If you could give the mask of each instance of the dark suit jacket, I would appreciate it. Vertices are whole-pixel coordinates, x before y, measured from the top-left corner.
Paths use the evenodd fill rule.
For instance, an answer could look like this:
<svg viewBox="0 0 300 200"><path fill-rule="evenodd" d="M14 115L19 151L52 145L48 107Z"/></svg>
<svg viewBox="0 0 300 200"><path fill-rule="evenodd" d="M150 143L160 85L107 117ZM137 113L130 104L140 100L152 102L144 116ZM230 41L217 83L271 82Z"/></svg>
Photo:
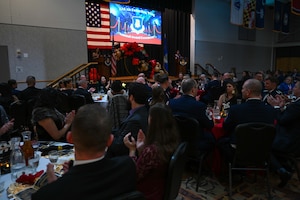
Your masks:
<svg viewBox="0 0 300 200"><path fill-rule="evenodd" d="M22 90L19 94L18 98L21 100L26 101L33 98L36 98L39 94L41 90L41 89L34 87L27 87L26 89Z"/></svg>
<svg viewBox="0 0 300 200"><path fill-rule="evenodd" d="M273 149L279 151L284 152L295 153L300 155L300 146L299 148L300 140L300 99L298 99L298 100L294 102L287 106L286 110L282 112L279 112L277 118L277 132L273 145Z"/></svg>
<svg viewBox="0 0 300 200"><path fill-rule="evenodd" d="M209 119L206 115L206 111L207 105L202 102L198 101L193 97L189 95L182 95L180 98L176 99L171 99L169 103L170 108L171 108L174 115L181 115L189 117L192 117L198 120L200 127L200 129L203 128L211 129L214 125L213 121Z"/></svg>
<svg viewBox="0 0 300 200"><path fill-rule="evenodd" d="M87 92L89 91L83 88L79 88L75 90L74 93L75 94L83 95L85 97L86 103L86 104L90 104L94 103L94 101L92 97L90 92Z"/></svg>
<svg viewBox="0 0 300 200"><path fill-rule="evenodd" d="M142 129L145 135L148 127L148 109L146 106L142 106L136 109L134 113L129 115L121 124L121 126L119 130L114 134L114 140L112 145L110 146L106 155L107 157L111 157L123 155L128 155L129 151L127 147L124 145L123 140L124 136L128 133L131 132L131 134L136 140L139 129Z"/></svg>
<svg viewBox="0 0 300 200"><path fill-rule="evenodd" d="M234 105L230 107L227 118L224 120L223 127L231 136L231 143L233 144L235 143L235 139L233 135L232 134L237 125L244 123L253 122L260 122L274 124L274 123L276 116L276 111L273 107L269 105L265 105L261 100L255 99L251 99L243 103L238 105Z"/></svg>
<svg viewBox="0 0 300 200"><path fill-rule="evenodd" d="M71 199L104 200L111 199L121 194L136 190L136 169L135 164L131 158L127 156L109 159L107 158L91 163L74 166L64 175L56 181L41 188L35 193L32 196L32 200L62 200Z"/></svg>

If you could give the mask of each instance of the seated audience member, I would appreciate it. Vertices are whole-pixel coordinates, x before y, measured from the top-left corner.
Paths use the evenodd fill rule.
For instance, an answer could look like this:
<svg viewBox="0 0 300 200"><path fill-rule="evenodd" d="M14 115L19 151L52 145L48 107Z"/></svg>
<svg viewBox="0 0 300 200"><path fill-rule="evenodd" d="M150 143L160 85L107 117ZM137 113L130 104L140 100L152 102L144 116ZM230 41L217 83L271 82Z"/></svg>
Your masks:
<svg viewBox="0 0 300 200"><path fill-rule="evenodd" d="M171 99L169 103L170 108L171 108L174 115L180 115L195 118L199 122L201 139L199 137L199 150L208 151L212 150L215 144L215 140L211 132L203 131L206 129L210 130L214 125L213 120L209 118L206 114L206 110L207 106L202 102L196 100L196 96L198 91L197 82L193 79L189 78L182 81L182 89L183 95L176 99Z"/></svg>
<svg viewBox="0 0 300 200"><path fill-rule="evenodd" d="M299 132L300 128L300 81L297 81L293 90L294 95L297 99L286 106L285 96L276 96L276 98L272 97L273 96L268 97L268 102L272 105L278 107L278 111L276 129L276 135L273 144L273 152L276 157L276 152L287 154L293 154L300 157L300 146L299 148L300 140L300 136ZM291 177L291 173L287 171L279 161L273 156L271 160L275 169L279 174L282 182L278 185L281 187L285 186Z"/></svg>
<svg viewBox="0 0 300 200"><path fill-rule="evenodd" d="M219 138L218 145L225 157L228 161L232 161L234 154L234 149L231 145L236 143L234 135L234 131L237 125L245 123L254 122L261 122L265 123L274 124L274 122L276 115L275 109L271 105L266 105L262 102L261 97L262 87L261 82L255 79L249 79L245 81L245 82L242 88L242 98L246 100L245 103L240 104L231 106L229 110L228 114L223 123L223 127L226 132L230 135L220 139Z"/></svg>
<svg viewBox="0 0 300 200"><path fill-rule="evenodd" d="M65 78L62 80L63 86L64 87L60 89L61 91L69 96L71 96L74 92L72 81L72 79L70 78Z"/></svg>
<svg viewBox="0 0 300 200"><path fill-rule="evenodd" d="M99 83L99 91L100 93L104 93L106 94L110 87L110 81L107 81L106 77L105 76L101 76Z"/></svg>
<svg viewBox="0 0 300 200"><path fill-rule="evenodd" d="M9 131L13 129L14 123L14 119L10 120L9 119L5 110L3 107L3 106L0 105L0 118L1 116L0 121L1 119L0 124L0 140L3 141L8 141L10 140Z"/></svg>
<svg viewBox="0 0 300 200"><path fill-rule="evenodd" d="M66 140L65 136L71 125L75 115L75 111L70 112L65 116L61 113L55 108L56 104L56 100L58 95L58 91L52 88L46 88L41 90L40 95L38 99L35 107L32 114L32 118L33 124L39 140L49 141L53 140L60 141L64 141Z"/></svg>
<svg viewBox="0 0 300 200"><path fill-rule="evenodd" d="M17 83L15 79L9 79L8 82L9 87L10 86L12 93L13 96L14 94L17 98L18 94L19 96L20 90L15 89L17 88Z"/></svg>
<svg viewBox="0 0 300 200"><path fill-rule="evenodd" d="M154 79L157 83L152 86L152 88L156 86L158 86L162 87L165 93L165 103L170 102L168 101L172 98L170 92L170 84L171 86L169 79L169 78L167 74L163 74L157 73L156 75L155 73Z"/></svg>
<svg viewBox="0 0 300 200"><path fill-rule="evenodd" d="M111 87L107 92L108 99L110 99L115 95L125 95L127 96L126 92L123 88L122 83L120 80L116 80L112 82Z"/></svg>
<svg viewBox="0 0 300 200"><path fill-rule="evenodd" d="M75 150L75 158L74 165L68 169L61 178L56 179L52 163L47 165L47 170L48 180L49 184L41 188L35 193L32 196L32 200L51 200L56 199L60 200L71 199L112 199L122 194L136 190L136 168L132 159L128 156L112 158L110 159L104 157L106 149L113 142L113 135L111 135L111 122L104 108L96 104L89 104L81 107L76 114L70 133L69 131L67 137L68 142L73 143ZM67 189L68 187L71 191Z"/></svg>
<svg viewBox="0 0 300 200"><path fill-rule="evenodd" d="M26 78L27 88L21 91L18 97L20 100L24 101L28 101L30 99L36 99L38 96L41 90L41 89L35 87L36 81L35 77L33 76L29 76Z"/></svg>
<svg viewBox="0 0 300 200"><path fill-rule="evenodd" d="M266 102L264 103L268 104L267 99L267 97L271 96L276 97L276 95L281 95L282 93L281 91L277 89L278 81L278 79L276 77L272 76L267 76L265 79L264 83L265 87L262 94L262 98L263 102Z"/></svg>
<svg viewBox="0 0 300 200"><path fill-rule="evenodd" d="M146 137L141 129L138 134L137 140L128 133L124 138L124 143L129 149L129 155L133 158L136 163L138 180L137 186L138 190L142 192L148 200L162 200L164 197L166 182L166 176L168 169L168 165L172 155L174 152L178 144L179 133L177 131L173 117L170 108L163 103L157 103L149 109L149 128L146 135ZM136 157L136 149L138 152L138 157Z"/></svg>
<svg viewBox="0 0 300 200"><path fill-rule="evenodd" d="M83 95L85 97L86 103L86 104L90 104L94 103L94 101L91 94L87 89L88 85L88 81L84 80L80 80L78 83L79 86L78 87L74 92L73 94Z"/></svg>
<svg viewBox="0 0 300 200"><path fill-rule="evenodd" d="M211 81L208 82L205 88L205 93L201 100L202 101L208 104L213 105L215 100L218 100L220 96L223 92L223 88L221 86L221 81L219 79L219 74L217 73L213 73L211 77Z"/></svg>
<svg viewBox="0 0 300 200"><path fill-rule="evenodd" d="M148 125L148 107L146 106L148 98L148 93L144 84L134 82L129 84L128 93L128 99L130 103L131 109L129 112L129 116L122 122L119 130L114 133L115 138L106 155L110 157L122 155L128 155L128 150L124 144L123 141L124 136L131 131L131 135L136 139L139 131L141 129L146 132Z"/></svg>
<svg viewBox="0 0 300 200"><path fill-rule="evenodd" d="M145 78L141 76L137 78L135 82L141 83L145 85L149 93L150 94L152 90L152 89L148 84Z"/></svg>
<svg viewBox="0 0 300 200"><path fill-rule="evenodd" d="M127 117L129 113L128 102L128 97L125 91L125 90L122 89L122 85L121 81L117 80L112 83L111 88L107 93L109 97L109 101L108 103L107 110L109 114L112 119L112 128L113 130L117 130L119 129L121 124Z"/></svg>
<svg viewBox="0 0 300 200"><path fill-rule="evenodd" d="M220 110L225 110L223 111L227 112L229 108L233 105L237 104L237 98L238 94L237 93L237 89L235 83L231 81L228 81L226 84L226 89L225 93L224 93L219 97L218 104L218 108L219 106Z"/></svg>
<svg viewBox="0 0 300 200"><path fill-rule="evenodd" d="M152 96L149 100L149 106L152 106L156 104L157 103L165 103L165 94L163 88L159 86L155 87L153 87L152 90Z"/></svg>
<svg viewBox="0 0 300 200"><path fill-rule="evenodd" d="M278 88L283 94L287 95L292 94L292 91L295 85L293 82L292 78L291 76L287 76L284 80L285 81L281 83L278 87Z"/></svg>
<svg viewBox="0 0 300 200"><path fill-rule="evenodd" d="M6 112L7 113L9 113L9 110L10 104L19 99L13 97L16 95L12 95L12 92L10 86L9 87L8 83L2 82L4 83L0 83L0 105L2 105Z"/></svg>

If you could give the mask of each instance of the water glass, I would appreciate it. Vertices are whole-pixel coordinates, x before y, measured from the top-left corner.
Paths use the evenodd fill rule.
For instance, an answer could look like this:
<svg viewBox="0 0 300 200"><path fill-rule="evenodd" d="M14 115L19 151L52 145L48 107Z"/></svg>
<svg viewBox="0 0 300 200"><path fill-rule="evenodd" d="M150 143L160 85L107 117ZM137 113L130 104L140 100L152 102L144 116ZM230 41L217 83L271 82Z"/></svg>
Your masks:
<svg viewBox="0 0 300 200"><path fill-rule="evenodd" d="M48 153L49 159L52 164L56 164L58 160L59 156L59 155L58 151L54 150L53 150Z"/></svg>
<svg viewBox="0 0 300 200"><path fill-rule="evenodd" d="M30 158L28 162L30 167L32 168L34 173L35 173L37 168L39 164L40 156L41 158L40 152L35 151L34 154L34 156Z"/></svg>

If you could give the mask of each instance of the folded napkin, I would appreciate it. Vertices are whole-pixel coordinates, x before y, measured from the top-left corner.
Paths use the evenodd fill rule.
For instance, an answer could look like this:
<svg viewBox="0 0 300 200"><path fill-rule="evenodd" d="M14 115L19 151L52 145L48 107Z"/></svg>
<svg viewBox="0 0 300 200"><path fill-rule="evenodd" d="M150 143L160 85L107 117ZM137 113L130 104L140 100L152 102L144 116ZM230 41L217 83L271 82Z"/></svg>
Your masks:
<svg viewBox="0 0 300 200"><path fill-rule="evenodd" d="M68 145L58 146L52 145L46 148L42 149L39 150L43 153L41 155L43 156L48 155L49 151L54 150L63 150L61 151L65 150L69 150L74 148L74 146L72 145Z"/></svg>

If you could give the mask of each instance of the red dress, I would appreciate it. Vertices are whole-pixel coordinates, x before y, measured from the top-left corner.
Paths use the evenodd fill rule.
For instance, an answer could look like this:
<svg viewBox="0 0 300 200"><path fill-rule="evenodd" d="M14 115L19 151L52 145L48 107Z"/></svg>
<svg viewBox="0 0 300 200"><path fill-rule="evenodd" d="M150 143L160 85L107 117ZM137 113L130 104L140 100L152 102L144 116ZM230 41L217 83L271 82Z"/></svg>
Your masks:
<svg viewBox="0 0 300 200"><path fill-rule="evenodd" d="M141 153L138 158L136 157L132 158L136 161L138 182L137 185L138 190L142 192L145 196L147 200L162 200L164 195L166 180L167 175L168 163L163 163L159 157L159 153L156 145L152 144L153 145L146 146Z"/></svg>

